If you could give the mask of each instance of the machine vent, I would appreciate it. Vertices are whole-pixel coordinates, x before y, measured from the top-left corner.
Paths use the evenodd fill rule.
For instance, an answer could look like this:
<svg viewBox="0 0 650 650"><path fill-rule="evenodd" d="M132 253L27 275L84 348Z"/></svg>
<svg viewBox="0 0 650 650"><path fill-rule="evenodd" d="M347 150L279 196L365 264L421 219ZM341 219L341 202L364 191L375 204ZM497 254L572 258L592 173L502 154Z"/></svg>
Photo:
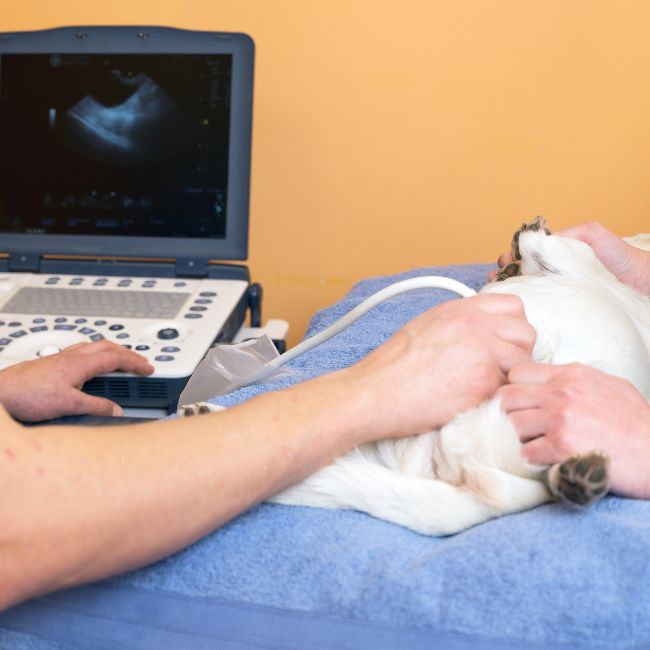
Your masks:
<svg viewBox="0 0 650 650"><path fill-rule="evenodd" d="M139 382L137 386L137 397L143 399L168 399L168 394L167 385L164 381L148 380L145 382Z"/></svg>

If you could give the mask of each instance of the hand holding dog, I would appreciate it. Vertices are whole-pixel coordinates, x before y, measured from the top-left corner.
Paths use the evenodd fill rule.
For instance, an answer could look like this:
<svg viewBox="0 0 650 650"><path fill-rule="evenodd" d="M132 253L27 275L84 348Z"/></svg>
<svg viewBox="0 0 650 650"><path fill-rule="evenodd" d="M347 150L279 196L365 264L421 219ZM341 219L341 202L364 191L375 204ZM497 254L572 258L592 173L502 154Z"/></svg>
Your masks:
<svg viewBox="0 0 650 650"><path fill-rule="evenodd" d="M378 348L355 366L345 371L355 379L360 394L366 394L373 404L365 413L371 420L365 424L372 439L412 435L438 428L459 413L479 404L503 384L510 369L520 362L529 360L535 340L535 331L526 320L522 304L518 297L507 295L481 295L470 298L446 302L426 312L402 328L386 343Z"/></svg>
<svg viewBox="0 0 650 650"><path fill-rule="evenodd" d="M555 235L578 239L588 244L593 250L604 266L622 282L642 293L650 296L650 253L627 243L596 221L591 221L569 228L554 232ZM512 254L502 252L497 261L499 268L503 268L513 261ZM496 271L489 273L489 278L492 282L496 276Z"/></svg>
<svg viewBox="0 0 650 650"><path fill-rule="evenodd" d="M610 456L611 490L619 495L640 498L650 498L650 405L634 386L627 381L581 364L558 366L544 364L524 363L512 369L507 377L511 383L500 388L497 393L501 398L502 405L517 429L523 445L522 452L527 461L534 465L550 465L564 460L574 454L597 450L606 452Z"/></svg>

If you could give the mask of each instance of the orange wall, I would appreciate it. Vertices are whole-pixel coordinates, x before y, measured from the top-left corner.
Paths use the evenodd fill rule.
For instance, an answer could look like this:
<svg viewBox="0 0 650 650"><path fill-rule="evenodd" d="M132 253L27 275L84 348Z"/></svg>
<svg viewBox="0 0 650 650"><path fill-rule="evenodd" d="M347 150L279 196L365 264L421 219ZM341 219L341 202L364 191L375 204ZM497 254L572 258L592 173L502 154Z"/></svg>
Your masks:
<svg viewBox="0 0 650 650"><path fill-rule="evenodd" d="M342 296L354 282L367 276L438 264L490 261L508 244L512 230L522 221L543 213L555 228L596 217L620 235L649 230L650 182L650 3L645 0L326 0L101 1L10 0L0 10L0 31L78 24L150 24L209 30L247 31L257 43L250 257L252 275L265 286L265 317L283 317L291 321L291 344L303 334L310 314Z"/></svg>

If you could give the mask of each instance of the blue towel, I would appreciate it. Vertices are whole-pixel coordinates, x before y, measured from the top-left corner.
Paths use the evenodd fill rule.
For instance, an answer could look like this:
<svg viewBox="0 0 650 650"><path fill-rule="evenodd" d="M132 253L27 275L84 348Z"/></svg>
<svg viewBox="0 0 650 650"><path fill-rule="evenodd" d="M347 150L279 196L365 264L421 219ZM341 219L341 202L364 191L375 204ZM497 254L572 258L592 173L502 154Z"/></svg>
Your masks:
<svg viewBox="0 0 650 650"><path fill-rule="evenodd" d="M650 502L608 497L593 507L580 512L552 504L491 521L449 538L428 538L361 513L262 504L182 552L152 566L98 584L56 594L14 608L0 616L0 648L30 650L84 648L285 648L295 650L421 648L579 648L650 647ZM445 291L417 290L383 303L335 338L291 363L291 375L220 398L220 404L231 405L266 390L275 389L354 362L388 337L398 327L432 305L454 296ZM483 265L440 268L369 280L357 285L341 302L315 316L307 335L320 331L368 295L391 282L411 276L435 273L453 277L479 289L490 267Z"/></svg>

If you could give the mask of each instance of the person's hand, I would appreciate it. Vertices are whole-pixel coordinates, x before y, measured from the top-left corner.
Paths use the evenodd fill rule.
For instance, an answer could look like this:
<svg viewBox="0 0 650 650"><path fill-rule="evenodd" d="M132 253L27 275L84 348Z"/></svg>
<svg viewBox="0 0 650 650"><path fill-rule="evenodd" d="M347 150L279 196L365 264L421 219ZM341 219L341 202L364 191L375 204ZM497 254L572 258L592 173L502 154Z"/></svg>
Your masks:
<svg viewBox="0 0 650 650"><path fill-rule="evenodd" d="M39 421L69 415L91 414L96 415L122 415L122 408L108 399L87 395L80 390L84 383L94 376L118 370L143 375L151 374L154 369L144 357L106 340L92 343L81 343L67 348L58 354L16 364L0 371L0 402L17 419L27 422Z"/></svg>
<svg viewBox="0 0 650 650"><path fill-rule="evenodd" d="M370 439L418 434L441 426L460 412L475 406L493 394L498 387L505 382L508 371L515 365L530 358L536 332L526 320L521 301L516 296L493 294L445 302L417 317L396 333L392 338L350 369L366 392Z"/></svg>
<svg viewBox="0 0 650 650"><path fill-rule="evenodd" d="M622 282L632 287L645 295L650 295L650 253L631 245L624 241L597 222L593 221L558 231L554 234L578 239L590 245L604 266Z"/></svg>
<svg viewBox="0 0 650 650"><path fill-rule="evenodd" d="M588 244L592 248L602 264L622 282L632 287L645 295L650 295L650 253L635 247L624 241L596 221L592 221L554 232L555 235L578 239ZM502 252L497 261L499 268L503 268L513 261L512 254ZM491 271L488 277L490 281L494 281L497 271Z"/></svg>
<svg viewBox="0 0 650 650"><path fill-rule="evenodd" d="M511 383L500 388L497 392L503 406L516 428L523 444L522 452L527 461L534 465L548 465L563 461L571 455L596 450L605 452L610 456L611 490L621 495L642 498L650 498L650 404L628 381L580 364L557 366L543 364L525 363L512 368L508 377Z"/></svg>

